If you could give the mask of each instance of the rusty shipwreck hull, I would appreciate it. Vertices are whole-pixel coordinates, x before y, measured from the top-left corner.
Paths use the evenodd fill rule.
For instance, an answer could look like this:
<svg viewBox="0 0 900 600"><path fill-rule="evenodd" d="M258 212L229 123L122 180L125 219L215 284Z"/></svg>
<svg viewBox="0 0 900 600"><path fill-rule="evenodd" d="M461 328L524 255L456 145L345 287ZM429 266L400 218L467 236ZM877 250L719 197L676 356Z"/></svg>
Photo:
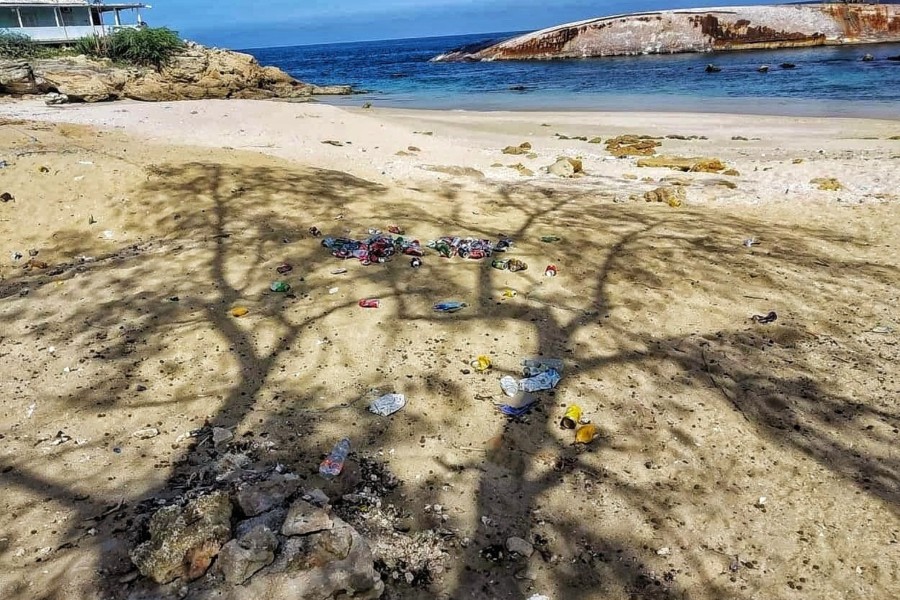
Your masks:
<svg viewBox="0 0 900 600"><path fill-rule="evenodd" d="M753 6L659 11L606 17L562 25L524 35L482 48L471 48L448 52L433 59L438 61L582 58L606 56L784 48L867 43L900 42L900 4L798 4L791 5Z"/></svg>

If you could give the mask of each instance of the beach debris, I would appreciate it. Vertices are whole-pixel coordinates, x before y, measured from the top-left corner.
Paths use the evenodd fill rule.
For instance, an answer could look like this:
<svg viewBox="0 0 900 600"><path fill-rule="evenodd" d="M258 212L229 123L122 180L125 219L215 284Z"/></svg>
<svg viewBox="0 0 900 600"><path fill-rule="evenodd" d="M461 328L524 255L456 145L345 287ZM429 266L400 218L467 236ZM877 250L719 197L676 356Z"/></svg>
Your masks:
<svg viewBox="0 0 900 600"><path fill-rule="evenodd" d="M893 327L886 325L878 325L869 331L873 333L886 335L887 334L893 333L894 329Z"/></svg>
<svg viewBox="0 0 900 600"><path fill-rule="evenodd" d="M456 256L466 259L472 259L476 260L489 257L495 252L495 246L489 239L465 238L450 236L444 236L432 241L427 242L427 247L436 250L442 257L449 258ZM503 246L503 251L509 247L510 241L501 239L496 246L497 247Z"/></svg>
<svg viewBox="0 0 900 600"><path fill-rule="evenodd" d="M705 72L708 73L716 73L721 72L721 68L713 64L708 64L705 68Z"/></svg>
<svg viewBox="0 0 900 600"><path fill-rule="evenodd" d="M132 436L139 439L150 439L155 437L159 435L160 433L159 429L152 427L140 429L132 433Z"/></svg>
<svg viewBox="0 0 900 600"><path fill-rule="evenodd" d="M552 235L546 235L548 236L543 236L540 238L542 242L547 243L553 243L557 242L562 241L562 238L558 236Z"/></svg>
<svg viewBox="0 0 900 600"><path fill-rule="evenodd" d="M508 270L512 272L515 272L527 270L528 267L526 263L518 259L494 259L491 264L492 267L499 270Z"/></svg>
<svg viewBox="0 0 900 600"><path fill-rule="evenodd" d="M238 318L242 317L246 315L250 312L248 308L241 306L231 308L230 312L231 316Z"/></svg>
<svg viewBox="0 0 900 600"><path fill-rule="evenodd" d="M781 69L792 69L796 68L796 64L788 62L784 62L779 65Z"/></svg>
<svg viewBox="0 0 900 600"><path fill-rule="evenodd" d="M406 406L406 401L405 395L397 393L393 393L383 395L372 402L368 408L374 414L387 417L397 412Z"/></svg>
<svg viewBox="0 0 900 600"><path fill-rule="evenodd" d="M654 150L662 144L651 136L644 135L640 136L631 134L626 134L609 139L605 142L607 150L614 156L618 158L633 156L652 156L657 152Z"/></svg>
<svg viewBox="0 0 900 600"><path fill-rule="evenodd" d="M767 73L769 71L770 67L769 65L761 65L757 68L757 72L763 73Z"/></svg>
<svg viewBox="0 0 900 600"><path fill-rule="evenodd" d="M527 86L519 84L519 85L508 86L508 90L513 91L527 91Z"/></svg>
<svg viewBox="0 0 900 600"><path fill-rule="evenodd" d="M278 293L287 293L292 289L290 284L286 282L282 281L275 281L270 284L270 291Z"/></svg>
<svg viewBox="0 0 900 600"><path fill-rule="evenodd" d="M345 268L338 268L340 269L335 269L330 271L330 274L334 275L338 275L345 274L349 271Z"/></svg>
<svg viewBox="0 0 900 600"><path fill-rule="evenodd" d="M560 422L560 428L565 429L574 430L579 424L582 414L582 410L580 406L576 405L573 405L568 407Z"/></svg>
<svg viewBox="0 0 900 600"><path fill-rule="evenodd" d="M339 292L339 288L337 287L333 287L328 289L328 294L331 295L337 294Z"/></svg>
<svg viewBox="0 0 900 600"><path fill-rule="evenodd" d="M749 237L751 238L744 239L742 243L745 247L750 248L754 246L759 244L759 241L754 237Z"/></svg>
<svg viewBox="0 0 900 600"><path fill-rule="evenodd" d="M413 256L421 256L425 253L418 240L408 240L402 237L393 238L392 236L379 233L374 229L375 233L365 240L358 240L350 238L325 237L320 244L331 251L332 256L343 259L356 258L364 265L387 262L393 256L398 253Z"/></svg>
<svg viewBox="0 0 900 600"><path fill-rule="evenodd" d="M364 109L371 109L372 107L372 103L370 102L365 102L362 106L361 108Z"/></svg>
<svg viewBox="0 0 900 600"><path fill-rule="evenodd" d="M475 360L471 361L470 365L478 372L482 373L487 371L492 368L492 362L489 356L485 355L479 355Z"/></svg>
<svg viewBox="0 0 900 600"><path fill-rule="evenodd" d="M432 308L435 312L450 313L456 313L469 305L467 303L459 301L443 301L434 304Z"/></svg>
<svg viewBox="0 0 900 600"><path fill-rule="evenodd" d="M519 293L517 291L509 288L506 288L501 294L502 297L508 299L516 297Z"/></svg>
<svg viewBox="0 0 900 600"><path fill-rule="evenodd" d="M339 147L345 146L344 145L344 143L340 141L334 140L324 140L320 143Z"/></svg>
<svg viewBox="0 0 900 600"><path fill-rule="evenodd" d="M830 177L826 178L822 178L815 178L810 181L810 184L817 185L818 189L824 191L840 191L846 188L836 178Z"/></svg>
<svg viewBox="0 0 900 600"><path fill-rule="evenodd" d="M546 169L549 174L555 175L560 177L569 178L579 176L584 174L582 161L580 159L567 157L561 157L554 164L547 167Z"/></svg>
<svg viewBox="0 0 900 600"><path fill-rule="evenodd" d="M596 425L589 424L579 427L576 431L575 438L575 442L581 444L588 444L590 443L599 436L599 430Z"/></svg>
<svg viewBox="0 0 900 600"><path fill-rule="evenodd" d="M346 460L350 451L350 440L346 437L337 442L331 451L322 462L319 468L319 472L321 476L327 479L332 479L338 476L343 469Z"/></svg>
<svg viewBox="0 0 900 600"><path fill-rule="evenodd" d="M775 311L771 311L765 315L753 315L751 318L752 321L758 324L768 324L773 322L777 320L777 315Z"/></svg>
<svg viewBox="0 0 900 600"><path fill-rule="evenodd" d="M313 226L308 229L308 233L314 237L319 237L321 236L321 232L318 227Z"/></svg>
<svg viewBox="0 0 900 600"><path fill-rule="evenodd" d="M684 172L710 172L712 173L724 171L727 167L720 159L705 157L686 157L664 156L655 156L657 157L644 158L637 160L637 167L666 168Z"/></svg>
<svg viewBox="0 0 900 600"><path fill-rule="evenodd" d="M2 192L4 193L0 193L0 202L6 203L15 200L15 198L11 193L7 192Z"/></svg>
<svg viewBox="0 0 900 600"><path fill-rule="evenodd" d="M560 359L538 357L522 360L522 372L525 377L531 377L535 375L553 370L561 374L564 372L564 361Z"/></svg>
<svg viewBox="0 0 900 600"><path fill-rule="evenodd" d="M416 146L411 145L407 147L407 150L410 152L420 152L421 150L420 148ZM394 233L398 233L400 232L396 232Z"/></svg>
<svg viewBox="0 0 900 600"><path fill-rule="evenodd" d="M556 277L558 273L558 269L556 265L550 264L545 268L544 275L546 277Z"/></svg>
<svg viewBox="0 0 900 600"><path fill-rule="evenodd" d="M359 300L358 305L362 308L369 308L376 309L380 307L380 300L373 298L368 298Z"/></svg>
<svg viewBox="0 0 900 600"><path fill-rule="evenodd" d="M410 266L413 268L418 268L422 266L423 262L421 258L417 257L413 257L410 261Z"/></svg>
<svg viewBox="0 0 900 600"><path fill-rule="evenodd" d="M286 262L280 264L280 265L276 267L276 272L281 275L284 275L291 272L293 270L293 266Z"/></svg>
<svg viewBox="0 0 900 600"><path fill-rule="evenodd" d="M433 131L413 131L414 134L416 134L428 136L432 136L434 135Z"/></svg>
<svg viewBox="0 0 900 600"><path fill-rule="evenodd" d="M502 154L513 155L520 155L527 154L532 148L531 143L526 141L522 143L517 146L508 146L502 149Z"/></svg>
<svg viewBox="0 0 900 600"><path fill-rule="evenodd" d="M681 207L686 199L686 192L683 186L664 186L651 191L645 192L643 196L646 202L660 202L665 203L674 208Z"/></svg>

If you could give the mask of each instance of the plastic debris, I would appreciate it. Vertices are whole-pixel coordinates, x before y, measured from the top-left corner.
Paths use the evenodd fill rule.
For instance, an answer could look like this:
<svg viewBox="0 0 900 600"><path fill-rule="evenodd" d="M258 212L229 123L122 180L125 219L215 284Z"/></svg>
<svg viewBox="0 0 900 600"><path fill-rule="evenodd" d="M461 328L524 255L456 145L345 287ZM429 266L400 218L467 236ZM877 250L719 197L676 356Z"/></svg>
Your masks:
<svg viewBox="0 0 900 600"><path fill-rule="evenodd" d="M491 241L484 239L452 237L445 236L428 242L427 246L435 250L442 256L446 258L450 258L454 256L470 259L480 259L491 256L494 250L494 246Z"/></svg>
<svg viewBox="0 0 900 600"><path fill-rule="evenodd" d="M233 307L230 311L231 316L239 318L245 316L250 312L248 308L240 306L238 307Z"/></svg>
<svg viewBox="0 0 900 600"><path fill-rule="evenodd" d="M548 277L554 277L558 274L558 270L556 266L557 265L551 264L547 266L545 270L544 275Z"/></svg>
<svg viewBox="0 0 900 600"><path fill-rule="evenodd" d="M336 444L328 455L322 462L319 468L319 472L321 476L327 479L332 479L340 474L343 468L350 451L350 440L347 438L343 438Z"/></svg>
<svg viewBox="0 0 900 600"><path fill-rule="evenodd" d="M321 241L322 245L330 250L333 256L343 259L356 258L364 265L387 262L393 256L399 253L414 256L424 256L424 251L418 240L407 240L401 237L394 238L380 233L375 233L365 240L357 240L350 238L342 238L326 237Z"/></svg>
<svg viewBox="0 0 900 600"><path fill-rule="evenodd" d="M516 259L509 259L507 267L509 271L514 272L523 271L528 269L528 265L524 262L520 260Z"/></svg>
<svg viewBox="0 0 900 600"><path fill-rule="evenodd" d="M519 388L524 391L529 392L548 390L556 387L561 378L560 374L556 371L551 369L535 376L523 379L518 382Z"/></svg>
<svg viewBox="0 0 900 600"><path fill-rule="evenodd" d="M513 298L517 296L517 292L514 290L510 289L506 289L502 292L502 296L505 298Z"/></svg>
<svg viewBox="0 0 900 600"><path fill-rule="evenodd" d="M518 393L519 389L518 381L514 378L510 376L505 376L501 378L500 383L501 388L506 395L510 397L514 396Z"/></svg>
<svg viewBox="0 0 900 600"><path fill-rule="evenodd" d="M545 243L554 243L562 240L562 238L557 236L549 235L551 236L545 236L541 237L541 241Z"/></svg>
<svg viewBox="0 0 900 600"><path fill-rule="evenodd" d="M418 268L422 266L423 262L420 257L413 257L410 262L411 267L414 268Z"/></svg>
<svg viewBox="0 0 900 600"><path fill-rule="evenodd" d="M590 424L579 427L575 434L576 443L587 444L591 443L600 434L597 426Z"/></svg>
<svg viewBox="0 0 900 600"><path fill-rule="evenodd" d="M488 370L492 367L492 361L488 356L484 355L480 355L474 360L470 364L476 371L480 372L484 372Z"/></svg>
<svg viewBox="0 0 900 600"><path fill-rule="evenodd" d="M777 320L777 315L775 311L772 311L765 315L753 315L751 318L752 321L759 324L768 324L773 322Z"/></svg>
<svg viewBox="0 0 900 600"><path fill-rule="evenodd" d="M281 281L273 281L270 286L270 290L277 293L285 293L291 291L291 286L287 282Z"/></svg>
<svg viewBox="0 0 900 600"><path fill-rule="evenodd" d="M561 359L543 358L534 358L530 359L524 359L522 362L524 377L530 377L550 370L554 370L561 374L564 372L564 363Z"/></svg>
<svg viewBox="0 0 900 600"><path fill-rule="evenodd" d="M439 312L449 313L453 313L458 311L468 306L465 302L453 301L442 301L444 302L435 303L433 306L433 310Z"/></svg>
<svg viewBox="0 0 900 600"><path fill-rule="evenodd" d="M358 303L360 307L365 308L372 308L376 309L380 307L380 300L372 298L368 299L361 299Z"/></svg>
<svg viewBox="0 0 900 600"><path fill-rule="evenodd" d="M369 411L377 415L384 416L390 416L403 408L406 404L406 399L403 394L393 393L384 395L380 397L370 404Z"/></svg>
<svg viewBox="0 0 900 600"><path fill-rule="evenodd" d="M279 265L276 269L277 273L283 275L288 273L293 270L293 266L286 262Z"/></svg>

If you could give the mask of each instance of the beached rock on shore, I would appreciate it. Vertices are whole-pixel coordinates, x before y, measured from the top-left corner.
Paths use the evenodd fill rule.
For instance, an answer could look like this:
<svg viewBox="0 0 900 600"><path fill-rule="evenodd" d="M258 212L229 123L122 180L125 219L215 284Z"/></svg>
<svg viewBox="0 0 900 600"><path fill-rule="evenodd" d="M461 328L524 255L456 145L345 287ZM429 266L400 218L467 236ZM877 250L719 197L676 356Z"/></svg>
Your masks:
<svg viewBox="0 0 900 600"><path fill-rule="evenodd" d="M263 67L252 56L228 50L208 48L191 43L160 70L144 67L122 66L107 60L96 60L81 56L66 58L0 61L0 95L29 95L59 93L74 102L94 102L127 98L145 101L239 98L248 99L307 99L313 95L339 95L353 93L349 86L320 87L298 81L276 67Z"/></svg>

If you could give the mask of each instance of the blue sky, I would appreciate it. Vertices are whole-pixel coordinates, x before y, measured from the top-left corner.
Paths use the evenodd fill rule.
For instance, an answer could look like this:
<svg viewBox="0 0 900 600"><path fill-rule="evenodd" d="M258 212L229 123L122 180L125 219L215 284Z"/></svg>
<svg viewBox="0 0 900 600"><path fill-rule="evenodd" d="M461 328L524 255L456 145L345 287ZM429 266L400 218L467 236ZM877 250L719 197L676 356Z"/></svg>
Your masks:
<svg viewBox="0 0 900 600"><path fill-rule="evenodd" d="M644 10L729 4L727 1L677 0L598 1L594 0L237 0L142 0L152 4L152 10L145 11L144 18L153 26L167 26L180 32L182 36L205 44L234 48L244 48L447 35L473 33L531 30L571 21L605 15ZM730 4L759 4L766 2L749 0Z"/></svg>

